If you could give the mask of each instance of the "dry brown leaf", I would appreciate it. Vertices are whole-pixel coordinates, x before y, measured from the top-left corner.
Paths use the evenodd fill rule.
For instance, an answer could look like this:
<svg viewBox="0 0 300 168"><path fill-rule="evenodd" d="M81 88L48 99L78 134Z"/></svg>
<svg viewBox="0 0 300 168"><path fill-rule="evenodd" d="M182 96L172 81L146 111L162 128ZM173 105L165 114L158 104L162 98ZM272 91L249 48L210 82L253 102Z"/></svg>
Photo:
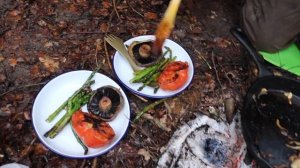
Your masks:
<svg viewBox="0 0 300 168"><path fill-rule="evenodd" d="M0 49L1 51L4 47L4 38L1 38L0 36ZM0 60L0 62L1 62L1 61Z"/></svg>
<svg viewBox="0 0 300 168"><path fill-rule="evenodd" d="M100 26L100 31L103 32L107 32L108 28L108 24L106 23L102 23Z"/></svg>
<svg viewBox="0 0 300 168"><path fill-rule="evenodd" d="M110 10L104 9L100 9L99 12L102 16L108 16L110 14L109 11Z"/></svg>
<svg viewBox="0 0 300 168"><path fill-rule="evenodd" d="M45 48L49 48L53 47L53 42L49 41L45 43L44 46Z"/></svg>
<svg viewBox="0 0 300 168"><path fill-rule="evenodd" d="M78 9L77 8L75 5L76 4L70 4L69 8L68 6L68 11L73 12L71 13L76 13Z"/></svg>
<svg viewBox="0 0 300 168"><path fill-rule="evenodd" d="M4 56L0 55L0 62L4 61L5 60Z"/></svg>
<svg viewBox="0 0 300 168"><path fill-rule="evenodd" d="M4 74L0 74L0 83L4 83L6 80L6 76Z"/></svg>
<svg viewBox="0 0 300 168"><path fill-rule="evenodd" d="M46 154L48 150L45 146L40 143L39 143L35 145L34 150L34 154L39 155L45 155Z"/></svg>
<svg viewBox="0 0 300 168"><path fill-rule="evenodd" d="M138 29L137 32L139 35L143 35L147 34L149 30L145 29Z"/></svg>
<svg viewBox="0 0 300 168"><path fill-rule="evenodd" d="M215 41L217 46L221 48L226 48L231 45L231 42L225 39L221 38L217 38L213 41Z"/></svg>
<svg viewBox="0 0 300 168"><path fill-rule="evenodd" d="M18 62L17 59L13 58L10 58L8 61L10 66L15 67L16 66Z"/></svg>
<svg viewBox="0 0 300 168"><path fill-rule="evenodd" d="M23 112L25 120L29 120L27 121L31 120L31 115L29 111L25 111Z"/></svg>
<svg viewBox="0 0 300 168"><path fill-rule="evenodd" d="M44 56L39 56L39 61L46 67L48 71L52 72L56 72L59 68L59 61L57 61L50 57L46 55L42 55Z"/></svg>
<svg viewBox="0 0 300 168"><path fill-rule="evenodd" d="M33 65L35 66L31 67L30 72L32 76L36 77L40 75L40 67L37 65Z"/></svg>
<svg viewBox="0 0 300 168"><path fill-rule="evenodd" d="M10 116L12 113L11 109L10 108L9 109L10 105L6 105L6 106L0 108L0 117L3 117Z"/></svg>
<svg viewBox="0 0 300 168"><path fill-rule="evenodd" d="M156 13L151 12L147 12L145 13L144 14L145 18L149 19L150 20L156 20L158 17Z"/></svg>
<svg viewBox="0 0 300 168"><path fill-rule="evenodd" d="M151 157L150 153L146 150L143 148L141 149L139 149L138 154L143 156L145 160L145 161L149 161Z"/></svg>
<svg viewBox="0 0 300 168"><path fill-rule="evenodd" d="M76 0L77 4L77 5L87 7L88 5L88 1L86 0Z"/></svg>
<svg viewBox="0 0 300 168"><path fill-rule="evenodd" d="M8 20L16 22L20 20L21 20L21 12L17 10L12 10L14 11L10 11L8 14Z"/></svg>
<svg viewBox="0 0 300 168"><path fill-rule="evenodd" d="M44 20L40 20L37 22L39 26L43 27L47 26L47 24Z"/></svg>
<svg viewBox="0 0 300 168"><path fill-rule="evenodd" d="M108 1L103 1L102 4L105 9L106 7L106 9L111 7L113 5Z"/></svg>

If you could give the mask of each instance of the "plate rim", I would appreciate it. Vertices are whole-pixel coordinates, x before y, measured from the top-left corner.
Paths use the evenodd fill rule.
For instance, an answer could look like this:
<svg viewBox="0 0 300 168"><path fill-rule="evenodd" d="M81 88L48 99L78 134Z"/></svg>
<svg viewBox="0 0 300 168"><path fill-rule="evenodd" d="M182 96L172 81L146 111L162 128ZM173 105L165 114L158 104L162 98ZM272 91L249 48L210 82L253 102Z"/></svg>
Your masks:
<svg viewBox="0 0 300 168"><path fill-rule="evenodd" d="M128 131L128 130L130 123L131 109L130 105L130 101L126 93L120 85L115 81L106 75L98 72L95 72L99 74L105 76L110 79L118 85L123 92L126 97L128 105L129 110L128 115L128 120L127 125L124 132L120 137L119 140L116 141L115 144L108 148L98 153L92 154L94 155L84 156L71 156L67 154L62 153L56 150L49 145L46 144L42 138L41 136L40 138L38 131L36 130L36 126L33 119L34 110L35 102L40 93L45 86L52 81L57 78L71 73L82 72L88 72L92 73L94 71L86 70L76 70L72 71L69 71L61 74L55 77L46 83L43 87L39 92L35 98L33 104L31 112L31 123L36 136L43 145L48 149L54 153L67 158L80 159L84 159L93 158L105 154L111 150L120 143L120 142L124 137Z"/></svg>
<svg viewBox="0 0 300 168"><path fill-rule="evenodd" d="M192 76L190 82L184 87L183 87L181 91L169 95L163 96L158 96L146 94L143 93L133 89L126 85L119 77L116 72L115 67L115 62L114 64L115 59L115 55L116 55L118 51L115 51L114 55L112 59L112 68L115 75L120 84L121 84L128 90L133 93L146 98L157 99L169 98L174 97L180 94L188 88L191 84L194 78L194 68L193 61L188 52L176 42L170 39L166 39L178 45L187 53L189 58L191 59L192 65ZM147 38L151 39L155 37L154 35L141 35L129 39L124 42L125 43L126 43L131 40L135 38Z"/></svg>

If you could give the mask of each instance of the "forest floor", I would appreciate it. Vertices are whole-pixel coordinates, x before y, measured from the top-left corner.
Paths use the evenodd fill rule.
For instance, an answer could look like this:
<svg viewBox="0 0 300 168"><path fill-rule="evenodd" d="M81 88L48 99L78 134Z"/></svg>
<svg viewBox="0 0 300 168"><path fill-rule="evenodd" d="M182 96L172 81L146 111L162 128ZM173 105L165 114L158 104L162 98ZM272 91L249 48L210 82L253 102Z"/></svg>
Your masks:
<svg viewBox="0 0 300 168"><path fill-rule="evenodd" d="M72 159L60 156L46 148L38 138L32 125L31 116L32 107L36 96L46 83L58 75L75 70L93 70L101 64L100 72L114 78L114 73L110 66L109 61L116 51L103 41L106 33L112 33L126 40L136 36L147 34L153 34L168 5L168 0L96 1L78 0L61 2L57 0L47 1L17 0L0 1L0 161L0 165L7 163L16 162L32 167L155 167L163 149L176 129L183 124L194 118L196 114L204 114L217 119L232 119L232 114L225 114L224 107L225 100L230 99L234 100L235 113L242 109L243 98L252 79L248 66L247 60L240 45L230 33L230 28L237 25L239 20L240 0L203 0L199 1L187 0L183 1L177 15L175 27L170 38L182 46L189 54L193 61L195 73L192 82L184 92L172 98L167 99L164 103L149 111L146 115L130 125L126 134L120 143L107 153L98 157L89 159ZM154 101L141 99L127 91L130 102L132 118L145 106Z"/></svg>

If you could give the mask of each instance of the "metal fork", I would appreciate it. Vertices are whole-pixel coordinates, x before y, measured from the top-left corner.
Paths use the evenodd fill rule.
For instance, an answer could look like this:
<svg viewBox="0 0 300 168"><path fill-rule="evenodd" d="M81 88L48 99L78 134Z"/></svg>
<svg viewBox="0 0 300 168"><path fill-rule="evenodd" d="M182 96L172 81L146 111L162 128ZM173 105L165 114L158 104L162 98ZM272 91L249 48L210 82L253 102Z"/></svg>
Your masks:
<svg viewBox="0 0 300 168"><path fill-rule="evenodd" d="M127 59L131 66L134 71L140 70L142 68L138 66L129 55L129 54L124 44L123 40L119 38L114 35L110 34L107 35L103 38L114 48L122 55Z"/></svg>

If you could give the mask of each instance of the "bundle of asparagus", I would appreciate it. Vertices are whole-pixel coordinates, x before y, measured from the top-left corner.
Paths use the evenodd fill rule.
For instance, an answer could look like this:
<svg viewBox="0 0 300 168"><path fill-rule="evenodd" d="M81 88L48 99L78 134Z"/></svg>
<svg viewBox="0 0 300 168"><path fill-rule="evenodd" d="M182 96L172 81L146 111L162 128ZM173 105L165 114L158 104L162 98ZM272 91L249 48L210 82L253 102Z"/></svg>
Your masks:
<svg viewBox="0 0 300 168"><path fill-rule="evenodd" d="M154 92L155 91L156 92L159 87L157 83L157 80L159 76L162 71L168 64L176 59L176 57L172 57L172 52L170 48L168 47L164 47L168 50L164 53L164 57L167 53L171 53L170 54L169 58L164 58L158 63L144 69L140 70L134 72L134 78L133 78L129 81L132 83L143 83L143 85L137 89L140 91L146 86L150 86L155 88Z"/></svg>
<svg viewBox="0 0 300 168"><path fill-rule="evenodd" d="M64 116L48 131L44 134L45 137L54 138L67 124L70 120L72 116L73 113L79 109L85 104L89 101L92 94L92 91L90 87L96 81L92 80L92 79L97 71L98 71L98 69L94 71L93 71L82 86L70 97L49 116L46 120L47 122L51 122L63 109L66 109L66 112Z"/></svg>

